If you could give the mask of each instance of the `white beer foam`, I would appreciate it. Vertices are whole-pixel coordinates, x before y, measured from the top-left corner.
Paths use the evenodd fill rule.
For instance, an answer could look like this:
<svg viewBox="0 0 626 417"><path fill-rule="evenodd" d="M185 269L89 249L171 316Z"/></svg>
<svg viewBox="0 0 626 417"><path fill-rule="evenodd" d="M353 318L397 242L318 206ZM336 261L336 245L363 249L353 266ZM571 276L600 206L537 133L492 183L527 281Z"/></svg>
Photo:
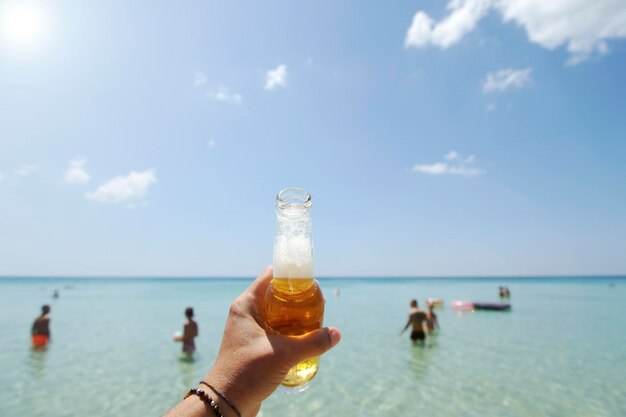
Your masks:
<svg viewBox="0 0 626 417"><path fill-rule="evenodd" d="M301 236L279 236L276 237L274 245L273 274L275 278L313 278L313 266L312 245L309 237Z"/></svg>

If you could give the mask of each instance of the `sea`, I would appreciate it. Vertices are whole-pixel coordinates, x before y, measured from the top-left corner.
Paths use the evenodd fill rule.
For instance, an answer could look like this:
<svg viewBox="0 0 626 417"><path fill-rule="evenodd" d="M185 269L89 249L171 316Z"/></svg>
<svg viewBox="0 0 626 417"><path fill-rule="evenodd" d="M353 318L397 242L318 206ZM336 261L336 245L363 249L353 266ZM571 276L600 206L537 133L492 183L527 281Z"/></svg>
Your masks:
<svg viewBox="0 0 626 417"><path fill-rule="evenodd" d="M319 373L306 391L296 394L280 389L264 402L260 417L345 416L557 417L626 417L626 277L561 277L555 278L415 278L319 279L326 298L325 324L341 329L342 343L322 357ZM161 416L210 370L218 350L230 302L248 286L252 279L210 279L0 278L0 417L130 416ZM436 310L441 329L422 346L413 346L408 331L399 335L406 322L410 300L416 298L422 307L429 296L444 299L444 306ZM185 307L193 306L199 326L196 357L192 362L181 356L179 344L172 342L172 334L183 329ZM46 351L33 351L30 346L30 327L43 304L50 304L52 341ZM450 308L454 300L500 302L498 286L509 286L511 311L456 312ZM55 288L61 296L52 299Z"/></svg>

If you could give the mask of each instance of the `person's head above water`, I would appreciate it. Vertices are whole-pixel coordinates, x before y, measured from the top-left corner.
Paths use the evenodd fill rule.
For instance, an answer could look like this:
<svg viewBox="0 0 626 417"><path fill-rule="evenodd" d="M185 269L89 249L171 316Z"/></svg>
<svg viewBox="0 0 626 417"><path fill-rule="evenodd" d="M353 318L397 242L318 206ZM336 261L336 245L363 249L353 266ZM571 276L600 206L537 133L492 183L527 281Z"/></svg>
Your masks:
<svg viewBox="0 0 626 417"><path fill-rule="evenodd" d="M413 299L410 304L411 307L418 307L418 303L417 300Z"/></svg>
<svg viewBox="0 0 626 417"><path fill-rule="evenodd" d="M48 314L50 311L50 306L48 305L43 305L42 308L42 315Z"/></svg>
<svg viewBox="0 0 626 417"><path fill-rule="evenodd" d="M193 308L189 307L185 309L185 316L190 319L193 317L194 313Z"/></svg>

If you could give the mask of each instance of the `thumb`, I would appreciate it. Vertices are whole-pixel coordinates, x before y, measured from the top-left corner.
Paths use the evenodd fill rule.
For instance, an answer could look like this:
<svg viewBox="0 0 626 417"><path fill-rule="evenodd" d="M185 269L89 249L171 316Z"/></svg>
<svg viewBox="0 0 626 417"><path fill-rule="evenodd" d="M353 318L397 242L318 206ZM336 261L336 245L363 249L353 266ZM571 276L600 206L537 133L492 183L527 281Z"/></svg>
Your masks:
<svg viewBox="0 0 626 417"><path fill-rule="evenodd" d="M339 343L341 336L339 330L333 327L325 327L300 336L295 336L289 337L289 341L288 343L293 356L298 362L313 357L319 356L332 348Z"/></svg>

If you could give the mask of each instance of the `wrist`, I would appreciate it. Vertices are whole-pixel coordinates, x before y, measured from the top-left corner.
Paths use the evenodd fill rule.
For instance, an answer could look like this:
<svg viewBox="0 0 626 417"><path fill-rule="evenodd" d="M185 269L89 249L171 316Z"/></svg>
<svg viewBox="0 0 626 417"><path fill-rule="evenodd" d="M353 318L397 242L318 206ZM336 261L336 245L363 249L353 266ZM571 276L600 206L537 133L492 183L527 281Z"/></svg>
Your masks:
<svg viewBox="0 0 626 417"><path fill-rule="evenodd" d="M202 391L217 405L217 408L223 417L237 417L236 413L218 396L211 389L204 385L198 385L197 390ZM199 407L200 405L204 406L205 415L208 417L218 417L220 414L213 409L213 406L210 406L202 400L197 396L194 395L189 398L195 397L196 401L200 401Z"/></svg>
<svg viewBox="0 0 626 417"><path fill-rule="evenodd" d="M200 389L210 393L222 411L224 417L239 417L238 413L243 417L255 417L260 408L260 404L255 404L245 400L249 399L241 389L241 384L236 384L233 378L227 377L224 373L216 372L212 369L205 377L202 381L211 385L211 387L204 384L199 385Z"/></svg>
<svg viewBox="0 0 626 417"><path fill-rule="evenodd" d="M215 412L205 402L199 395L189 395L180 403L167 414L163 417L178 417L182 416L193 417L216 417Z"/></svg>

